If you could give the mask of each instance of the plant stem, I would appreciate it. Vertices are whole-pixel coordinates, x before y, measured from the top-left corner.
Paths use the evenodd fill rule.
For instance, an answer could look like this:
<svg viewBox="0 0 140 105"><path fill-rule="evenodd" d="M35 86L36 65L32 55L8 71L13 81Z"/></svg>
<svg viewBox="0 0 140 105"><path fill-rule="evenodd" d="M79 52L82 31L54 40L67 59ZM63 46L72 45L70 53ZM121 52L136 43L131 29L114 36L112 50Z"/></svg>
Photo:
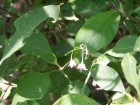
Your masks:
<svg viewBox="0 0 140 105"><path fill-rule="evenodd" d="M90 69L86 78L83 86L80 93L81 94L84 92L86 85L91 75Z"/></svg>
<svg viewBox="0 0 140 105"><path fill-rule="evenodd" d="M65 77L69 82L71 85L71 81L66 73L63 71L65 67L68 67L66 66L70 63L68 61L62 68L58 63L57 65L59 68L59 70Z"/></svg>

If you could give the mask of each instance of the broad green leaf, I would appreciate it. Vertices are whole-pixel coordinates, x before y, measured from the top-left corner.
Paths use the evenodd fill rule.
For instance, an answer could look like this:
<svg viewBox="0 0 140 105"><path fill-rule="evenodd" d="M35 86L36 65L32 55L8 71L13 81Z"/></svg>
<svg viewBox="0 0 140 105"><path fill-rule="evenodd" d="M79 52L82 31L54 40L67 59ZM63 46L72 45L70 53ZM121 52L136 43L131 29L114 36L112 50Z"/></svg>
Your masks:
<svg viewBox="0 0 140 105"><path fill-rule="evenodd" d="M107 56L103 54L98 57L97 58L97 63L96 61L97 64L106 65L111 61L108 56Z"/></svg>
<svg viewBox="0 0 140 105"><path fill-rule="evenodd" d="M18 50L22 47L24 46L24 42L23 41L28 37L29 37L37 25L38 25L46 19L49 18L54 18L55 22L56 21L59 15L60 11L60 6L51 5L49 6L45 6L41 8L31 11L23 15L16 20L14 24L16 28L16 33L6 42L3 56L0 62L0 64L6 59L9 57Z"/></svg>
<svg viewBox="0 0 140 105"><path fill-rule="evenodd" d="M126 18L124 21L125 26L127 29L128 30L133 33L137 32L137 30L135 24L136 23L134 23L128 19Z"/></svg>
<svg viewBox="0 0 140 105"><path fill-rule="evenodd" d="M136 60L131 54L127 53L124 57L121 63L122 69L125 77L129 84L130 83L133 87L134 85L134 87L137 91L139 96L140 96L139 81L139 77L137 73L136 67L137 61Z"/></svg>
<svg viewBox="0 0 140 105"><path fill-rule="evenodd" d="M139 36L136 41L134 49L134 51L136 51L140 52L140 36Z"/></svg>
<svg viewBox="0 0 140 105"><path fill-rule="evenodd" d="M73 81L68 85L69 86L64 89L62 94L64 95L67 94L80 94L83 86L85 84L81 81L78 80L74 81ZM81 93L83 94L87 96L88 96L90 91L87 85L86 86L84 92Z"/></svg>
<svg viewBox="0 0 140 105"><path fill-rule="evenodd" d="M52 86L52 90L54 93L55 95L56 93L56 96L60 97L62 93L62 92L64 89L64 88L68 86L69 82L68 80L63 73L63 71L57 71L59 70L51 72L50 71L49 75L51 79Z"/></svg>
<svg viewBox="0 0 140 105"><path fill-rule="evenodd" d="M78 20L80 21L73 22L67 25L66 28L67 32L72 36L76 36L76 34L80 28L81 28L84 23L84 21L82 20Z"/></svg>
<svg viewBox="0 0 140 105"><path fill-rule="evenodd" d="M89 98L86 96L78 94L69 94L65 95L57 100L53 105L101 105L98 103L94 100L90 98Z"/></svg>
<svg viewBox="0 0 140 105"><path fill-rule="evenodd" d="M33 55L35 55L41 58L42 58L47 61L47 62L56 64L57 63L55 55L52 53L51 49L47 40L40 32L35 32L37 33L34 33L28 38L24 41L25 43L25 44L21 50L26 54Z"/></svg>
<svg viewBox="0 0 140 105"><path fill-rule="evenodd" d="M122 82L117 72L112 68L108 66L100 65L96 65L92 67L91 72L93 74L91 74L93 78L96 82L98 86L102 89L107 90L114 91L123 92L121 93L125 92L125 90Z"/></svg>
<svg viewBox="0 0 140 105"><path fill-rule="evenodd" d="M51 85L49 89L47 92L43 97L44 98L42 98L38 100L35 101L38 103L40 104L38 105L51 105L52 100L51 99L51 93L50 93L52 90L51 91L52 87ZM52 81L51 80L51 82L52 82Z"/></svg>
<svg viewBox="0 0 140 105"><path fill-rule="evenodd" d="M125 3L122 3L123 8L126 13L128 14L132 13L134 7L133 3L135 2L132 0L126 0Z"/></svg>
<svg viewBox="0 0 140 105"><path fill-rule="evenodd" d="M30 101L29 100L28 105L41 105L35 101Z"/></svg>
<svg viewBox="0 0 140 105"><path fill-rule="evenodd" d="M100 10L95 3L91 0L69 0L69 2L70 2L74 12L76 13L74 14L77 14L89 17L94 15L102 11L100 11Z"/></svg>
<svg viewBox="0 0 140 105"><path fill-rule="evenodd" d="M67 19L67 17L71 17L73 15L73 11L71 6L69 2L67 2L63 5L62 5L61 9L61 13L64 18Z"/></svg>
<svg viewBox="0 0 140 105"><path fill-rule="evenodd" d="M44 97L41 99L36 101L40 104L38 105L51 105L50 92L49 90ZM51 87L50 88L51 90Z"/></svg>
<svg viewBox="0 0 140 105"><path fill-rule="evenodd" d="M22 103L18 102L18 103L14 105L28 105L28 103L26 102L20 102Z"/></svg>
<svg viewBox="0 0 140 105"><path fill-rule="evenodd" d="M43 74L35 72L30 72L26 74L19 80L17 87L17 94L21 96L30 100L39 99L41 99L46 93L49 89L50 85L50 80L47 74Z"/></svg>
<svg viewBox="0 0 140 105"><path fill-rule="evenodd" d="M70 51L74 48L74 39L68 38L66 39L65 39L57 44L53 47L55 55L58 57L62 57L65 56L66 53Z"/></svg>
<svg viewBox="0 0 140 105"><path fill-rule="evenodd" d="M75 80L85 81L87 75L86 75L82 73L77 70L71 69L72 68L68 68L64 70L67 75L71 81L77 81Z"/></svg>
<svg viewBox="0 0 140 105"><path fill-rule="evenodd" d="M134 98L128 93L125 94L121 93L117 92L119 93L115 93L112 98L112 103L115 104L123 104L134 103Z"/></svg>
<svg viewBox="0 0 140 105"><path fill-rule="evenodd" d="M132 52L134 49L135 43L137 39L137 36L127 35L129 36L125 36L119 40L115 46L110 50L106 53L108 54L115 57L122 57L127 53Z"/></svg>
<svg viewBox="0 0 140 105"><path fill-rule="evenodd" d="M16 55L12 55L10 58L5 60L5 62L3 62L0 68L0 75L3 76L8 76L16 71L19 67L17 66L19 62L17 62L17 60L15 56Z"/></svg>
<svg viewBox="0 0 140 105"><path fill-rule="evenodd" d="M86 21L86 22L83 26L79 31L76 36L75 46L80 46L78 45L83 44L87 45L88 50L91 52L95 52L107 46L112 41L115 36L118 29L120 19L119 12L115 10L110 11L104 12L92 17Z"/></svg>

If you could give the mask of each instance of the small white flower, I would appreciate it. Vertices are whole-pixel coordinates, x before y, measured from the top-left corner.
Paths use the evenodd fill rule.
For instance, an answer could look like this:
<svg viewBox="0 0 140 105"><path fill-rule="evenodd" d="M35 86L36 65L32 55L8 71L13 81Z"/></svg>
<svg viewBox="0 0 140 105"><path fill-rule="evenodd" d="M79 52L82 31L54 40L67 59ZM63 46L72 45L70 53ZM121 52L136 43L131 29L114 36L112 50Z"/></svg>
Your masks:
<svg viewBox="0 0 140 105"><path fill-rule="evenodd" d="M72 59L71 58L69 65L67 66L71 68L76 67L76 64L74 60Z"/></svg>
<svg viewBox="0 0 140 105"><path fill-rule="evenodd" d="M81 62L77 67L77 69L81 70L80 71L84 70L88 70L83 62Z"/></svg>

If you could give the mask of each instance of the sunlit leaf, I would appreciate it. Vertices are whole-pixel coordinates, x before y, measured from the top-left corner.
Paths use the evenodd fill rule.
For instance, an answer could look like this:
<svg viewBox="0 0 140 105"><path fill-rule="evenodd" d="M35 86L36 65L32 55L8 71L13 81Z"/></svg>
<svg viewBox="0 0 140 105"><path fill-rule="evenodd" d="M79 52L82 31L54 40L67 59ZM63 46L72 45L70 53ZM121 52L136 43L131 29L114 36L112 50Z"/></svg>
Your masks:
<svg viewBox="0 0 140 105"><path fill-rule="evenodd" d="M139 81L139 77L137 73L136 66L137 62L135 58L130 54L129 53L125 55L121 63L122 69L125 77L128 83L129 83L134 86L134 87L137 91L140 97Z"/></svg>
<svg viewBox="0 0 140 105"><path fill-rule="evenodd" d="M106 53L112 56L119 57L123 57L126 53L131 52L134 50L135 43L137 39L137 36L127 35L129 36L125 36L119 40L115 46L110 50Z"/></svg>
<svg viewBox="0 0 140 105"><path fill-rule="evenodd" d="M140 52L140 35L136 41L135 45L134 50Z"/></svg>
<svg viewBox="0 0 140 105"><path fill-rule="evenodd" d="M117 92L119 93L115 93L112 98L112 103L115 104L126 104L130 103L133 104L134 102L134 100L132 96L128 93L127 94L127 95L123 93L124 94Z"/></svg>
<svg viewBox="0 0 140 105"><path fill-rule="evenodd" d="M119 76L117 72L112 68L108 66L100 65L97 65L93 66L91 71L93 79L95 80L97 84L101 89L113 91L118 91L123 93L124 91L125 93L125 89Z"/></svg>
<svg viewBox="0 0 140 105"><path fill-rule="evenodd" d="M9 57L18 50L22 47L24 46L24 45L23 41L28 37L29 37L37 25L38 25L46 19L49 18L54 18L54 20L57 20L58 16L59 16L60 8L59 6L51 5L49 6L45 6L41 8L31 11L23 15L16 20L14 24L15 24L16 29L16 33L6 42L3 56L0 62L0 64L6 59Z"/></svg>
<svg viewBox="0 0 140 105"><path fill-rule="evenodd" d="M99 50L105 47L112 41L115 36L118 29L120 19L118 11L113 10L111 11L104 12L92 17L86 21L86 22L83 26L79 31L76 36L75 46L80 46L78 45L83 44L87 45L87 47L90 52L94 52Z"/></svg>
<svg viewBox="0 0 140 105"><path fill-rule="evenodd" d="M111 61L106 55L103 54L101 55L97 58L97 64L106 65Z"/></svg>
<svg viewBox="0 0 140 105"><path fill-rule="evenodd" d="M94 100L90 98L89 98L86 96L78 94L69 94L67 95L66 95L58 99L53 105L67 105L65 104L70 105L101 105L98 103Z"/></svg>

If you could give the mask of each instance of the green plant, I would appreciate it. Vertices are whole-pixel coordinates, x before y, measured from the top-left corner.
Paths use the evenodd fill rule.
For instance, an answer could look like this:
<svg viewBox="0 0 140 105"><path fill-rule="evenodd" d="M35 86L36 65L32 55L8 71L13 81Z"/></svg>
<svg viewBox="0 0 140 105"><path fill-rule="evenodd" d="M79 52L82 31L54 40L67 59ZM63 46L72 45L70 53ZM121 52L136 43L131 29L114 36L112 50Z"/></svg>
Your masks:
<svg viewBox="0 0 140 105"><path fill-rule="evenodd" d="M65 2L64 0L55 0L49 1L41 0L31 1L21 0L14 2L11 0L7 0L2 2L3 8L0 8L2 12L0 23L0 35L0 54L1 58L0 63L0 92L1 96L0 99L1 105L7 105L9 100L12 105L51 105L49 104L58 105L98 105L102 104L113 105L140 105L140 31L139 27L140 21L140 4L139 0L103 0L99 1L89 0L69 0ZM14 26L12 25L14 20Z"/></svg>

